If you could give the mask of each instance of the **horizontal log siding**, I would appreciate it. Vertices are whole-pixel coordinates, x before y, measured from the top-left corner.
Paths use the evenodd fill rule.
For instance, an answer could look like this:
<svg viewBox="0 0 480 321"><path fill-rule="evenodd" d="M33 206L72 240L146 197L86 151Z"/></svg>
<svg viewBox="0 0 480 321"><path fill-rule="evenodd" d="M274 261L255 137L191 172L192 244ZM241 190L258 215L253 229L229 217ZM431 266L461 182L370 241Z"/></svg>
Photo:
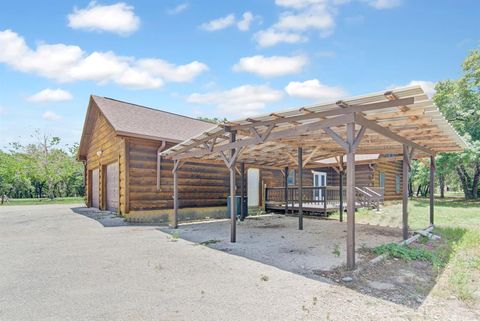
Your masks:
<svg viewBox="0 0 480 321"><path fill-rule="evenodd" d="M382 161L374 165L374 169L373 173L374 175L373 180L376 187L380 186L380 173L383 172L385 176L385 186L384 190L385 196L385 200L397 200L402 198L402 179L403 181L402 172L402 161ZM396 175L400 175L400 192L396 194L395 185L395 180Z"/></svg>
<svg viewBox="0 0 480 321"><path fill-rule="evenodd" d="M129 145L129 203L130 211L143 211L169 209L173 208L173 161L162 158L161 169L161 179L160 190L157 192L157 151L162 143L136 139L131 139ZM225 165L186 162L178 171L178 183L180 207L200 207L225 206L227 197L229 193L229 173ZM166 148L173 147L174 143L168 143Z"/></svg>
<svg viewBox="0 0 480 321"><path fill-rule="evenodd" d="M93 134L88 142L87 155L87 172L99 167L99 203L101 209L105 209L105 188L104 180L106 175L105 171L105 166L111 163L119 161L119 209L124 208L125 196L124 153L124 143L122 138L118 137L113 129L102 114L95 107L93 118L88 121L93 121L94 125L92 131ZM91 177L89 173L85 183L87 199L87 205L91 207L91 201L90 180ZM99 150L103 151L100 156L96 155Z"/></svg>
<svg viewBox="0 0 480 321"><path fill-rule="evenodd" d="M284 186L284 177L282 171L278 170L270 169L261 169L260 171L261 175L261 179L267 187L280 187ZM313 175L310 169L303 169L303 186L312 186L313 182ZM295 167L296 178L295 176L295 181L298 182L298 172ZM293 170L293 168L290 168L289 171ZM295 186L294 184L289 186Z"/></svg>
<svg viewBox="0 0 480 321"><path fill-rule="evenodd" d="M368 164L360 164L356 166L356 173L355 182L356 186L373 186L373 171ZM339 186L339 175L333 168L330 167L326 168L321 168L313 169L314 171L323 172L327 172L327 186ZM344 176L343 184L346 185L346 172Z"/></svg>

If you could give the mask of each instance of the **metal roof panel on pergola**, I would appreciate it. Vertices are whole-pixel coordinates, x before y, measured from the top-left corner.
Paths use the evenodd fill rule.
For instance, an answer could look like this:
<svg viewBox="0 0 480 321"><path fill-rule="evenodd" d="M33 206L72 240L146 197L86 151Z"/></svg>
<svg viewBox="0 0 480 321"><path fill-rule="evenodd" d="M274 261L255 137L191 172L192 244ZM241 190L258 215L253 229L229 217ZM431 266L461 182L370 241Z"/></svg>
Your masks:
<svg viewBox="0 0 480 321"><path fill-rule="evenodd" d="M356 149L357 154L402 154L402 145L406 144L416 149L416 157L419 158L440 152L459 151L465 148L466 144L446 120L432 101L427 96L419 85L401 88L344 99L340 101L303 107L224 123L216 126L163 152L162 156L174 159L194 161L224 161L226 152L233 148L240 148L236 161L248 164L282 168L294 164L297 147L303 147L304 165L320 160L345 154L344 142L346 138L345 124L355 122L357 131L363 127L361 140ZM231 131L236 133L236 141L232 144L230 135Z"/></svg>
<svg viewBox="0 0 480 321"><path fill-rule="evenodd" d="M285 178L287 177L288 167L293 165L298 167L298 207L299 229L303 229L303 215L302 204L304 195L301 171L310 163L314 167L318 161L334 157L338 161L340 167L345 168L343 162L346 157L347 235L347 267L355 268L355 211L356 205L355 166L356 152L360 155L377 154L401 154L403 159L402 189L403 193L402 213L403 223L403 236L405 240L409 237L408 218L408 178L412 158L430 157L430 190L434 190L435 155L440 152L449 152L460 151L467 147L464 141L446 120L420 86L410 86L341 100L334 103L318 104L260 116L222 123L161 153L161 156L174 160L174 220L173 227L177 226L177 212L179 207L177 170L186 161L196 162L223 163L230 169L230 197L236 196L236 175L235 164L240 163L243 171L245 164L262 167L285 168ZM230 205L231 227L231 243L236 241L236 216L235 201ZM434 208L433 193L430 193L430 225L434 223ZM340 183L340 196L342 193L342 183ZM343 214L343 200L340 208ZM289 185L285 181L285 190Z"/></svg>

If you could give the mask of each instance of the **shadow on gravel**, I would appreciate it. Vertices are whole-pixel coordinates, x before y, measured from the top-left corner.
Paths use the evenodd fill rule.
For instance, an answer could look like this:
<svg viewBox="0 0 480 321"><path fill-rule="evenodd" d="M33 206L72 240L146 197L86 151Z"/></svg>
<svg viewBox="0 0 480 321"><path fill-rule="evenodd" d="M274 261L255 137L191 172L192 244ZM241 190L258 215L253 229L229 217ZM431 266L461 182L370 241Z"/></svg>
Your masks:
<svg viewBox="0 0 480 321"><path fill-rule="evenodd" d="M105 227L135 226L143 226L164 227L169 226L165 223L161 222L135 222L127 221L121 216L114 212L107 211L103 211L95 208L81 207L72 207L71 210L75 213L97 221Z"/></svg>
<svg viewBox="0 0 480 321"><path fill-rule="evenodd" d="M99 210L95 208L81 207L72 207L71 209L74 213L82 215L90 219L95 220L101 224L105 227L114 227L134 225L127 222L125 222L123 218L114 212L106 211Z"/></svg>
<svg viewBox="0 0 480 321"><path fill-rule="evenodd" d="M368 264L376 256L369 247L362 246L356 250L358 266L362 269L360 273L353 273L341 265L328 269L317 268L313 266L329 260L334 256L338 257L346 254L336 249L334 245L338 241L327 236L316 235L318 231L305 231L306 235L310 234L312 237L307 244L294 242L287 245L284 240L290 238L296 232L282 224L272 223L268 224L260 223L264 218L258 218L258 225L252 226L248 233L245 229L239 231L238 243L229 243L229 233L226 224L212 228L204 228L209 225L213 227L221 222L212 222L192 224L185 224L177 230L159 228L160 231L171 234L174 241L179 238L233 255L239 256L322 282L341 286L372 297L416 309L421 306L436 284L452 254L451 242L457 242L463 235L462 231L450 233L436 229L437 233L441 232L442 239L438 241L432 240L425 240L414 243L410 246L426 249L434 254L433 260L406 260L394 257L390 257L375 265ZM372 238L377 238L382 235L387 235L397 240L401 240L401 230L377 226L357 224L356 228L359 235L366 235ZM332 252L321 254L317 252L312 256L314 249L319 247L332 248ZM277 238L262 238L267 233L278 234ZM447 234L455 234L453 237Z"/></svg>

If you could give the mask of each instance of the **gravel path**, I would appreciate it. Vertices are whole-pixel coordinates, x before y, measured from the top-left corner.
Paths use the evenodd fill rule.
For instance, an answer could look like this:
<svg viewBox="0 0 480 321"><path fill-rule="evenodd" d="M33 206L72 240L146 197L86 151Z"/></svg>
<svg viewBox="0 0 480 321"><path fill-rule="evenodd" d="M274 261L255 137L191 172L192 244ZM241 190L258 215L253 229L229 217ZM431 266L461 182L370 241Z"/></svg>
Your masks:
<svg viewBox="0 0 480 321"><path fill-rule="evenodd" d="M0 207L0 320L242 320L417 320L424 320L425 310L415 311L406 307L361 294L341 286L318 281L243 257L216 250L181 239L176 240L159 228L152 226L122 226L106 227L95 220L72 211L68 205Z"/></svg>

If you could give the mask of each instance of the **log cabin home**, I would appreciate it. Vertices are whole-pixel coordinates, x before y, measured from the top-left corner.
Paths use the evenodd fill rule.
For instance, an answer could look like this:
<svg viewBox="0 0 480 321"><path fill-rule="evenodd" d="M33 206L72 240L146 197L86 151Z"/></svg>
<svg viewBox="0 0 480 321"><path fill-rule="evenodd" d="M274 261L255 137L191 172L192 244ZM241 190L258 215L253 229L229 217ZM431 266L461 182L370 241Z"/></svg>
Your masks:
<svg viewBox="0 0 480 321"><path fill-rule="evenodd" d="M173 161L161 158L159 153L185 140L209 129L215 125L208 122L172 113L100 96L91 96L89 102L77 157L85 164L85 177L86 206L116 212L127 218L134 218L164 222L168 221L173 212ZM209 217L213 218L228 217L226 206L229 193L229 172L224 164L191 163L187 162L178 171L178 186L181 197L179 220L187 220ZM402 162L391 158L367 155L362 160L362 155L357 155L356 176L356 186L384 187L384 199L401 199L401 184ZM243 176L238 169L237 188L243 188L249 207L265 206L268 188L281 188L287 182L293 189L298 179L296 170L287 171L288 175L285 180L285 169L261 167L245 168ZM303 173L303 186L338 186L342 168L338 163L328 159L307 165Z"/></svg>

